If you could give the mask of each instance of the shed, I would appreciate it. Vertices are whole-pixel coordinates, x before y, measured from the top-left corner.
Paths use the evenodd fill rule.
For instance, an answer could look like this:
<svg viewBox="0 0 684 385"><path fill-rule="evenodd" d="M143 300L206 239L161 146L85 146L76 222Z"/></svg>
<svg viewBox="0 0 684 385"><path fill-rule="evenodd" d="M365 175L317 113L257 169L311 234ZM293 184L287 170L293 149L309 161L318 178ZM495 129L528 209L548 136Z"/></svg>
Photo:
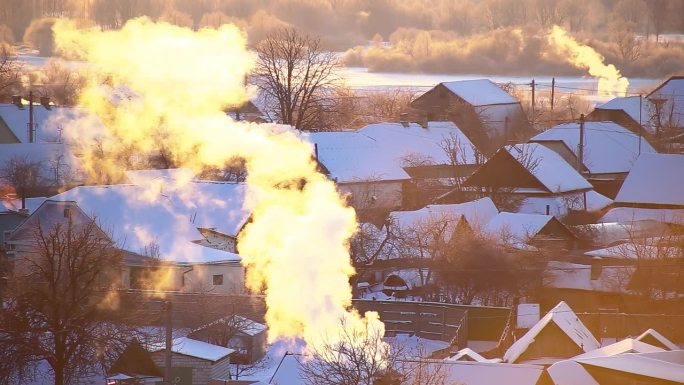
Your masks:
<svg viewBox="0 0 684 385"><path fill-rule="evenodd" d="M180 380L183 384L194 385L204 385L213 379L226 380L230 379L230 355L234 353L234 350L185 337L182 337L173 339L172 346L172 375ZM165 346L162 342L158 344L152 344L147 348L151 353L152 359L161 370L164 371L165 355Z"/></svg>

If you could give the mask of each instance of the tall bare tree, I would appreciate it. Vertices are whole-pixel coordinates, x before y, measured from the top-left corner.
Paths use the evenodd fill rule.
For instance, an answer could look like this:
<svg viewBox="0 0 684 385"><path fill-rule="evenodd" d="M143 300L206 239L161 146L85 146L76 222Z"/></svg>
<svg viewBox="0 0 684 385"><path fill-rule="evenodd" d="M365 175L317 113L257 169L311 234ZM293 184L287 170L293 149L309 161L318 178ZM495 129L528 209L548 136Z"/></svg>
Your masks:
<svg viewBox="0 0 684 385"><path fill-rule="evenodd" d="M258 58L254 75L254 80L259 90L266 98L274 101L277 119L281 123L291 125L302 130L319 129L320 114L338 80L339 61L335 54L322 48L320 38L303 34L292 28L284 28L271 33L256 47Z"/></svg>
<svg viewBox="0 0 684 385"><path fill-rule="evenodd" d="M122 256L121 252L115 248L109 237L92 221L77 223L70 217L46 229L37 223L33 232L24 238L32 244L27 252L16 258L14 275L10 280L0 312L0 383L23 383L34 368L45 362L49 365L56 385L68 384L77 379L89 376L102 364L112 359L134 335L134 329L112 321L112 317L102 316L113 306ZM104 322L105 317L111 321Z"/></svg>

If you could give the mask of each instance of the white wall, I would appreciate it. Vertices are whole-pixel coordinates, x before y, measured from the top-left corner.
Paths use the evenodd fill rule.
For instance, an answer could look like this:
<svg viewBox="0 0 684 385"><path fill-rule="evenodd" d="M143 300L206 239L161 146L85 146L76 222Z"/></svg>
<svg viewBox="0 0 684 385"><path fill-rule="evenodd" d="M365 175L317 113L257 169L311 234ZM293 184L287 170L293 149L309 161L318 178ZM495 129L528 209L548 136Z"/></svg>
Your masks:
<svg viewBox="0 0 684 385"><path fill-rule="evenodd" d="M196 291L227 294L240 294L245 292L245 278L244 269L239 262L225 262L227 263L215 264L193 265L192 270L185 273L185 277L183 291L190 292ZM223 285L213 285L213 275L223 275Z"/></svg>

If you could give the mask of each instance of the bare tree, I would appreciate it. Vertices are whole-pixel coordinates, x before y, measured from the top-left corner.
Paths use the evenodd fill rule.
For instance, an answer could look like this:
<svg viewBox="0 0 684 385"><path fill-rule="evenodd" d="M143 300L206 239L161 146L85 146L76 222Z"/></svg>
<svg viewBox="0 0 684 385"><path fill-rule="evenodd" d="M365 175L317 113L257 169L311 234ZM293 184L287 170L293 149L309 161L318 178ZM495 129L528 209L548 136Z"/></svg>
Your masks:
<svg viewBox="0 0 684 385"><path fill-rule="evenodd" d="M18 193L22 200L22 209L25 208L25 200L34 188L39 186L41 182L41 171L43 166L41 162L32 160L26 155L15 155L9 159L0 171L0 179L5 181Z"/></svg>
<svg viewBox="0 0 684 385"><path fill-rule="evenodd" d="M0 43L0 100L5 99L17 92L21 85L21 81L20 77L21 67L16 60L16 56L14 51L10 45L4 43Z"/></svg>
<svg viewBox="0 0 684 385"><path fill-rule="evenodd" d="M30 239L32 245L27 252L16 257L15 275L10 281L4 305L0 313L0 378L22 382L21 376L27 374L41 362L47 362L52 372L55 385L63 385L92 374L102 365L115 357L135 334L134 329L112 322L103 322L104 316L115 304L115 290L118 286L122 254L94 222L76 223L70 218L44 229L38 222Z"/></svg>
<svg viewBox="0 0 684 385"><path fill-rule="evenodd" d="M254 81L260 91L275 102L276 116L281 123L291 125L302 130L317 129L320 122L320 111L324 106L338 79L337 71L339 67L337 56L332 52L322 50L320 38L305 35L292 28L285 28L269 34L256 48L258 58L254 74Z"/></svg>

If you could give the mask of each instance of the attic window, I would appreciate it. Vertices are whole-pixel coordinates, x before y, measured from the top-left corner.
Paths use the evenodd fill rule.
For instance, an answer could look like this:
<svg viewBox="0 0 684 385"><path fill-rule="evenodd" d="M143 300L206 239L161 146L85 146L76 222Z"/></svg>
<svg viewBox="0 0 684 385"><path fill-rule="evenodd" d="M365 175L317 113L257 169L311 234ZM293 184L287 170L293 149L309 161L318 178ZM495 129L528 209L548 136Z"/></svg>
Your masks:
<svg viewBox="0 0 684 385"><path fill-rule="evenodd" d="M63 213L64 218L69 218L71 216L71 212L70 208L66 207L68 208L64 208Z"/></svg>
<svg viewBox="0 0 684 385"><path fill-rule="evenodd" d="M219 285L223 285L223 274L216 274L218 275L213 275L213 285L217 286Z"/></svg>

